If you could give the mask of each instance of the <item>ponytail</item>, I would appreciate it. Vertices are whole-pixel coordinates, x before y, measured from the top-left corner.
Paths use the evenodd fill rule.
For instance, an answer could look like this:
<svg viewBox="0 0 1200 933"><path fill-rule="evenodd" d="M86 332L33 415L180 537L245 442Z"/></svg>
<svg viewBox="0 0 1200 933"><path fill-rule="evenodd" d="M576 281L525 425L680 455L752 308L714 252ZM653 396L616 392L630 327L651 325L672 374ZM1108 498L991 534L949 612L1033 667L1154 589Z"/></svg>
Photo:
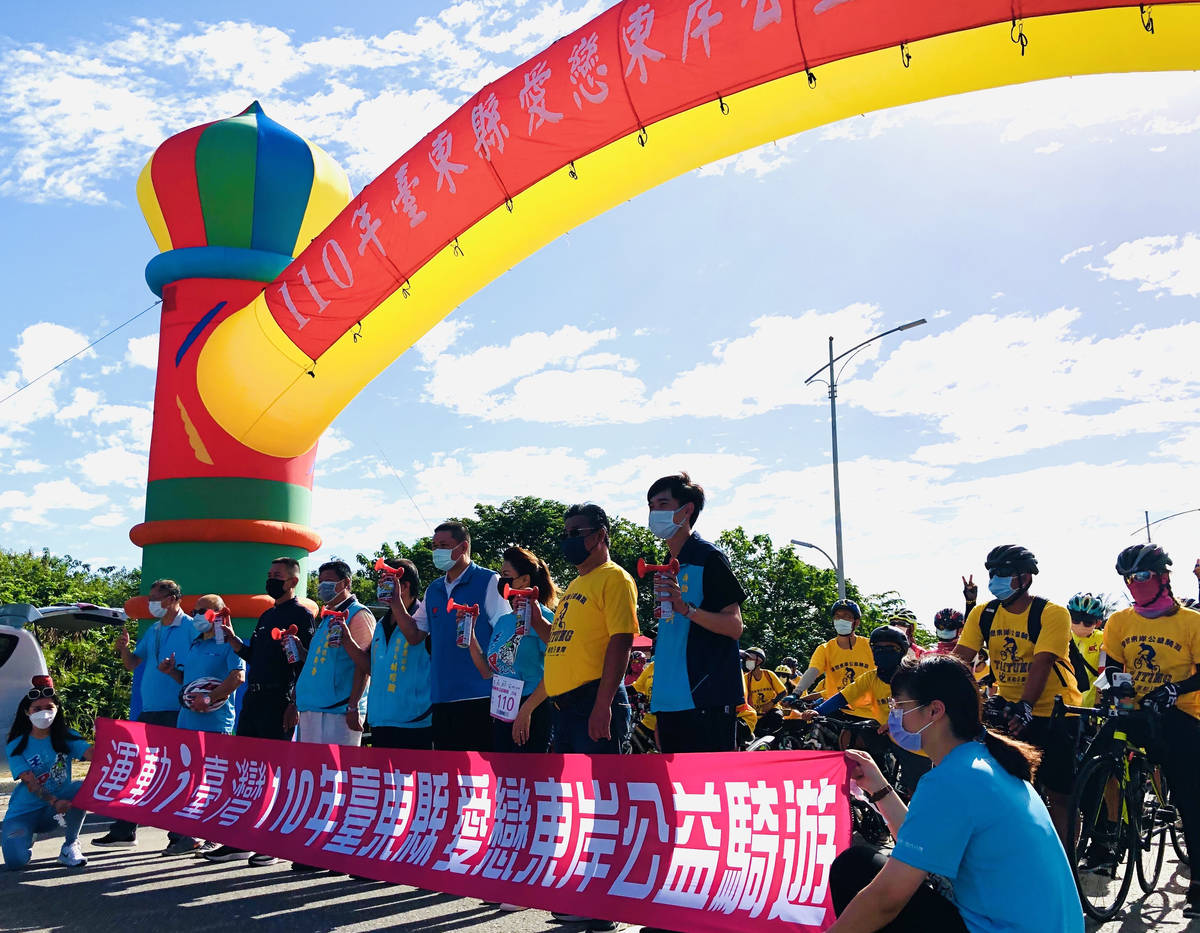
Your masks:
<svg viewBox="0 0 1200 933"><path fill-rule="evenodd" d="M985 728L981 730L980 739L994 759L1011 775L1027 782L1032 783L1041 762L1042 754L1041 750L1027 743L1018 741Z"/></svg>
<svg viewBox="0 0 1200 933"><path fill-rule="evenodd" d="M503 551L502 558L519 571L519 575L528 575L531 581L530 585L538 590L540 604L552 611L558 604L558 589L551 575L550 569L546 562L527 549L519 546L512 546Z"/></svg>

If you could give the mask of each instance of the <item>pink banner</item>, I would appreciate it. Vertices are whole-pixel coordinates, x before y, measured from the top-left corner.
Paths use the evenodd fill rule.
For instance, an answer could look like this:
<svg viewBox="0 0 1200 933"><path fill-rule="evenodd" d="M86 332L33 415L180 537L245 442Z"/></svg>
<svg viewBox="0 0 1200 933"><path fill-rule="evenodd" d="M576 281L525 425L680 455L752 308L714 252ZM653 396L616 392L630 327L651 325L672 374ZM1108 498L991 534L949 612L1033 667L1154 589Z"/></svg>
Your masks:
<svg viewBox="0 0 1200 933"><path fill-rule="evenodd" d="M749 919L759 931L824 930L834 919L828 896L828 867L851 835L844 756L836 752L771 752L665 756L495 755L357 748L252 739L99 719L93 765L75 803L91 811L334 870L481 899L699 933L744 930Z"/></svg>

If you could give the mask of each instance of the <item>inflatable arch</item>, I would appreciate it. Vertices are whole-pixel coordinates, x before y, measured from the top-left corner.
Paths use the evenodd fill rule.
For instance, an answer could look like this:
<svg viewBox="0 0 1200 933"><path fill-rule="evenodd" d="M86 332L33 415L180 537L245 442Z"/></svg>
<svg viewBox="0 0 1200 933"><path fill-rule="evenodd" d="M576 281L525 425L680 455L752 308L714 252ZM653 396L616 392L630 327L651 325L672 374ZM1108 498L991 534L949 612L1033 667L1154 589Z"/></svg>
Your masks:
<svg viewBox="0 0 1200 933"><path fill-rule="evenodd" d="M147 267L147 282L164 298L145 522L130 533L144 549L143 583L174 575L192 596L206 588L232 594L233 614L247 621L269 604L260 583L268 560L282 553L304 558L320 541L306 526L316 441L342 408L373 378L457 305L507 269L574 226L676 175L747 148L860 113L986 88L1070 75L1200 68L1200 4L1178 0L1149 4L1108 0L624 0L480 91L353 198L344 174L323 152L268 119L256 104L237 117L185 131L156 149L138 182L138 198L161 252ZM146 618L144 597L129 604L130 614Z"/></svg>

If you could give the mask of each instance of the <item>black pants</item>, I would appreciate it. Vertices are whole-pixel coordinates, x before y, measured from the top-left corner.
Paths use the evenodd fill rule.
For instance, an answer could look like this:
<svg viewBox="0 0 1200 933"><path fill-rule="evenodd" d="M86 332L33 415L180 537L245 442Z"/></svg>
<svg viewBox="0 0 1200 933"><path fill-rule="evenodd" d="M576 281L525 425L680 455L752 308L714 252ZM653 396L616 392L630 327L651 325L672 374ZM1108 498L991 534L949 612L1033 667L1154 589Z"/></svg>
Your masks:
<svg viewBox="0 0 1200 933"><path fill-rule="evenodd" d="M1200 851L1200 759L1200 721L1179 709L1171 709L1161 718L1159 737L1148 748L1150 759L1161 764L1171 790L1173 801L1179 813L1188 850L1195 864L1196 852ZM1193 886L1197 876L1193 874Z"/></svg>
<svg viewBox="0 0 1200 933"><path fill-rule="evenodd" d="M699 708L685 711L657 713L657 721L662 753L667 754L691 752L723 752L736 750L736 713L731 706Z"/></svg>
<svg viewBox="0 0 1200 933"><path fill-rule="evenodd" d="M530 719L529 737L524 745L517 745L512 738L512 723L492 718L492 751L511 753L548 753L550 748L552 725L551 703L547 698L533 710Z"/></svg>
<svg viewBox="0 0 1200 933"><path fill-rule="evenodd" d="M894 920L880 928L881 933L966 933L967 929L956 906L927 883L921 885ZM840 916L857 894L871 882L887 863L887 857L877 850L867 846L854 846L837 856L831 866L829 887L835 913Z"/></svg>
<svg viewBox="0 0 1200 933"><path fill-rule="evenodd" d="M175 727L177 722L178 710L168 711L148 711L144 710L139 713L136 721L152 725ZM110 828L110 833L116 837L126 837L131 840L136 838L137 824L124 820L114 820ZM172 842L182 837L180 833L168 832L168 839Z"/></svg>
<svg viewBox="0 0 1200 933"><path fill-rule="evenodd" d="M630 734L631 726L631 711L623 684L619 684L610 705L610 738L593 740L589 733L589 720L597 698L600 681L597 679L549 700L553 706L553 730L552 749L555 754L629 754L631 750Z"/></svg>
<svg viewBox="0 0 1200 933"><path fill-rule="evenodd" d="M433 727L413 728L408 728L385 726L370 726L371 747L381 748L417 750L431 750L433 746Z"/></svg>
<svg viewBox="0 0 1200 933"><path fill-rule="evenodd" d="M777 709L771 709L759 716L754 730L756 737L761 737L765 735L772 735L778 732L783 726L783 714Z"/></svg>
<svg viewBox="0 0 1200 933"><path fill-rule="evenodd" d="M280 687L275 689L247 690L237 724L236 736L292 741L294 727L285 729L283 725L284 714L290 702L287 689Z"/></svg>
<svg viewBox="0 0 1200 933"><path fill-rule="evenodd" d="M432 709L432 727L434 748L441 751L461 751L488 752L492 750L492 719L490 713L490 698L444 703L434 703Z"/></svg>

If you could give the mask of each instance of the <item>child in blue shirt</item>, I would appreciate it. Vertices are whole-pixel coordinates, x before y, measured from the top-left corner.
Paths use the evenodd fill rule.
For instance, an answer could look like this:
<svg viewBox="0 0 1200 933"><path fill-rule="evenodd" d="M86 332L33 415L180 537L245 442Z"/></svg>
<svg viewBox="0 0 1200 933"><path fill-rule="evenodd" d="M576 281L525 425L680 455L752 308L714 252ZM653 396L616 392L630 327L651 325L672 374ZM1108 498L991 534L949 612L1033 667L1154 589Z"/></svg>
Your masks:
<svg viewBox="0 0 1200 933"><path fill-rule="evenodd" d="M82 783L71 780L73 760L92 760L92 746L67 726L51 677L43 675L33 677L33 687L21 700L6 746L9 766L17 785L10 798L0 834L5 868L11 870L22 868L30 862L35 833L52 832L61 825L67 833L57 861L71 868L87 865L87 859L81 854L78 838L86 813L70 804Z"/></svg>

